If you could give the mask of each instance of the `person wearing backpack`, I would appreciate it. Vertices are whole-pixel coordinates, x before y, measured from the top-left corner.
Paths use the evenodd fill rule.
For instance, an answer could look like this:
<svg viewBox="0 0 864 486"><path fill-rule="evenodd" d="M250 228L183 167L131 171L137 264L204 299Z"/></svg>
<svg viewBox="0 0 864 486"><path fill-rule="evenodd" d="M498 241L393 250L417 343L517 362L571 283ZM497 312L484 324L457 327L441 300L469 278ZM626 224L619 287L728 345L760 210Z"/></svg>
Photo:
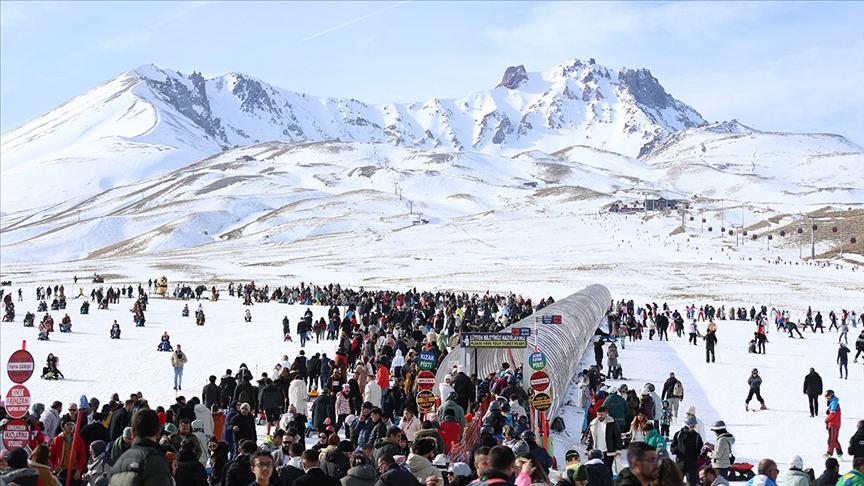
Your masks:
<svg viewBox="0 0 864 486"><path fill-rule="evenodd" d="M678 414L678 410L680 402L684 397L684 388L682 383L675 376L674 372L670 372L669 377L664 384L661 397L662 401L668 399L670 404L675 422L677 423Z"/></svg>
<svg viewBox="0 0 864 486"><path fill-rule="evenodd" d="M162 450L156 441L158 440L161 432L159 419L155 411L148 409L142 409L134 414L131 421L132 429L136 437L129 450L120 456L114 466L110 482L114 486L146 485L151 486L173 486L174 482L169 465Z"/></svg>

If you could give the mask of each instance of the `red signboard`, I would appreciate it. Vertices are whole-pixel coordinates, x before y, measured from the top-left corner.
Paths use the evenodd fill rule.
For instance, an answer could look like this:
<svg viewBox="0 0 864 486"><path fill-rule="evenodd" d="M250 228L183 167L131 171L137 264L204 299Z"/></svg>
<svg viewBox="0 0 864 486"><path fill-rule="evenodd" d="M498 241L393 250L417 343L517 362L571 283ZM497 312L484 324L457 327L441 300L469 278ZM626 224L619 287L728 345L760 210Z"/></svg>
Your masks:
<svg viewBox="0 0 864 486"><path fill-rule="evenodd" d="M29 429L26 423L19 419L13 419L7 423L3 432L3 436L2 440L4 447L8 450L19 448L25 448L28 444L30 438Z"/></svg>
<svg viewBox="0 0 864 486"><path fill-rule="evenodd" d="M31 397L27 388L22 385L15 385L7 392L5 400L6 406L5 406L7 414L13 418L18 419L25 417L28 413L31 403Z"/></svg>
<svg viewBox="0 0 864 486"><path fill-rule="evenodd" d="M422 390L430 390L434 388L435 380L435 375L430 371L423 371L418 375L417 380L417 386Z"/></svg>
<svg viewBox="0 0 864 486"><path fill-rule="evenodd" d="M33 356L27 351L22 349L12 353L7 364L7 373L11 381L18 384L26 382L32 375L35 369Z"/></svg>
<svg viewBox="0 0 864 486"><path fill-rule="evenodd" d="M550 381L549 377L545 372L541 371L535 371L531 376L530 381L530 385L535 391L541 392L547 389L550 385Z"/></svg>

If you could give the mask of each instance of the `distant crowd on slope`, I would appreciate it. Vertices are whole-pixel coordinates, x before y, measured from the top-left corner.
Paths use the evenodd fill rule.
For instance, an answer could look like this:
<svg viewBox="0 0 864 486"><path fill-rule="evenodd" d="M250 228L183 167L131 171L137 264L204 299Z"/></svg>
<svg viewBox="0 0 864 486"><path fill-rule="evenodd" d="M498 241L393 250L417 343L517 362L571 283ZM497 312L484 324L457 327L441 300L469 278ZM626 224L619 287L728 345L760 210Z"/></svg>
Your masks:
<svg viewBox="0 0 864 486"><path fill-rule="evenodd" d="M684 337L676 322L682 316L664 305L637 309L632 301L610 304L607 334L598 330L601 358L606 357L610 375L603 375L601 362L582 373L579 406L585 410L585 465L576 450L567 451L562 474L548 475L559 466L542 445L525 391L521 366L505 363L485 377L474 376L458 365L446 373L436 393L438 404L423 416L418 401L419 352L431 352L438 364L458 343L457 332L499 330L555 301L550 297L533 306L531 300L515 296L437 292L354 291L337 285L261 288L252 283L228 287L229 293L250 306L266 302L328 305L336 349L332 359L323 353L307 357L303 349L292 358L283 355L272 374L255 379L246 366L210 376L200 398L178 396L174 404L151 405L137 393L122 401L117 393L102 408L96 398L69 405L67 416L61 416L63 404L55 400L48 409L37 402L28 421L36 432L30 442L32 465L14 469L13 474L56 472L63 480L93 484L273 484L307 486L313 482L347 486L387 486L391 485L462 486L473 480L527 486L610 486L613 471L618 471L618 484L680 485L684 476L690 485L713 475L714 480L746 472L734 467L731 449L735 439L720 420L711 426L716 442L708 443L694 407L686 407L683 428L670 437L670 426L677 425L678 407L684 395L683 384L671 373L658 396L654 385L648 382L640 391L604 385L606 379L623 374L615 347L641 339L642 326L672 317L678 337ZM182 369L195 361L178 346L170 351L176 390L182 390ZM686 317L710 322L721 316L742 314L741 310L713 312L713 306L687 306ZM661 484L650 468L642 476L641 464L672 465ZM753 310L752 320L767 333L767 309ZM136 298L130 288L111 293L113 299L125 295L147 302L141 285ZM315 331L309 312L299 330L304 336ZM760 402L758 370L754 370L750 391ZM859 442L850 444L850 454L860 454L861 438L864 428L859 426ZM623 468L622 453L626 442L634 453ZM313 430L319 440L306 451L306 436ZM266 428L266 437L260 441L256 427L260 420ZM650 454L668 448L673 454L667 458ZM45 367L57 370L57 357ZM212 286L210 299L218 298L218 291ZM840 428L828 432L836 440ZM840 410L829 403L829 414Z"/></svg>

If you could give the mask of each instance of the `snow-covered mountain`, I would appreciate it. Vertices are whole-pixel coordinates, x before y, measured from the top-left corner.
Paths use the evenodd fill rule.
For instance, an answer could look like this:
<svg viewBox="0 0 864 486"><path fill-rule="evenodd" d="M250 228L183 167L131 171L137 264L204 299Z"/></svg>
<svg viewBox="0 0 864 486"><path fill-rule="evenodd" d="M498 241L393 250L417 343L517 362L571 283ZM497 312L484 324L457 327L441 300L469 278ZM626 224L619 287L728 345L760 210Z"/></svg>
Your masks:
<svg viewBox="0 0 864 486"><path fill-rule="evenodd" d="M572 60L540 73L527 73L522 65L507 69L501 83L493 89L450 100L434 99L417 103L370 105L358 100L317 97L278 88L250 76L232 72L209 80L194 72L188 75L147 65L129 71L2 135L1 147L3 187L15 187L25 194L23 199L4 200L3 212L57 203L75 197L90 196L107 189L178 169L193 161L235 147L274 141L355 141L443 151L465 151L509 155L535 149L550 153L576 144L585 145L634 157L642 155L662 138L681 129L695 127L706 123L695 110L670 96L647 69L613 71L591 61ZM84 172L93 175L83 186L70 186L68 176Z"/></svg>

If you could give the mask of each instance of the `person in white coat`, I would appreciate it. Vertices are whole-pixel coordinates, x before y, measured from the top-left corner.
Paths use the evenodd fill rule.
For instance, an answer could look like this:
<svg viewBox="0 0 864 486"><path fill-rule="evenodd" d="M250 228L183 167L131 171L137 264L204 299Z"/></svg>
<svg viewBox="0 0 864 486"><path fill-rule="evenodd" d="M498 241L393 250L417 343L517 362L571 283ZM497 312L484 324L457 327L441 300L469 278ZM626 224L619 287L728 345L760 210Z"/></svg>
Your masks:
<svg viewBox="0 0 864 486"><path fill-rule="evenodd" d="M193 398L195 402L194 410L197 421L201 421L203 433L205 436L204 442L201 444L206 444L209 439L214 433L214 423L213 416L210 410L205 406L195 397Z"/></svg>
<svg viewBox="0 0 864 486"><path fill-rule="evenodd" d="M374 380L368 380L365 386L364 395L364 400L370 402L376 406L380 406L381 399L382 395L382 391L380 385Z"/></svg>
<svg viewBox="0 0 864 486"><path fill-rule="evenodd" d="M55 430L58 428L60 421L60 412L63 406L62 402L58 401L55 401L50 408L46 409L41 415L40 420L43 425L43 433L47 438L49 440L53 438Z"/></svg>
<svg viewBox="0 0 864 486"><path fill-rule="evenodd" d="M452 377L449 373L444 375L444 380L439 386L439 393L442 401L447 399L451 393L456 393L452 385Z"/></svg>
<svg viewBox="0 0 864 486"><path fill-rule="evenodd" d="M289 388L289 403L296 408L296 413L309 417L307 399L308 401L308 396L305 381L301 378L299 374L295 374L294 378L291 382Z"/></svg>
<svg viewBox="0 0 864 486"><path fill-rule="evenodd" d="M662 401L660 397L656 392L656 387L651 383L646 383L645 386L649 391L649 396L650 395L654 402L655 411L654 416L655 417L654 424L655 429L659 431L659 420L662 414Z"/></svg>

